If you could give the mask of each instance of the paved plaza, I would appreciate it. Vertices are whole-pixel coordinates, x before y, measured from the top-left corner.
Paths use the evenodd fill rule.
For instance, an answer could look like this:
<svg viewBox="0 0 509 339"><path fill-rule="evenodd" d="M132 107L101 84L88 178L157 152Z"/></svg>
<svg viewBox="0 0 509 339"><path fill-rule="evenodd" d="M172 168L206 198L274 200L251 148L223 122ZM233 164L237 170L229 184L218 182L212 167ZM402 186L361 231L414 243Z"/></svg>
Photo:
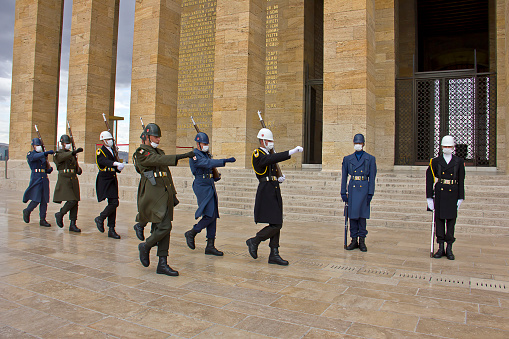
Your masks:
<svg viewBox="0 0 509 339"><path fill-rule="evenodd" d="M22 221L22 192L3 190L0 205L0 338L28 338L101 337L143 338L251 338L266 337L289 338L418 338L435 337L468 338L509 338L509 236L458 234L454 249L456 260L429 259L429 229L413 230L375 227L368 221L367 253L343 251L343 225L314 222L284 222L280 252L291 264L287 267L267 264L269 249L265 242L260 246L259 259L255 260L248 255L245 240L262 227L246 217L222 215L218 222L217 248L226 252L224 257L204 256L205 232L197 235L197 249L193 251L186 246L183 234L194 224L194 213L177 209L171 239L169 264L180 272L179 278L155 274L157 259L152 250L150 267L145 268L139 263L136 237L132 228L136 210L136 203L121 201L117 221L117 231L123 238L116 241L97 231L93 219L104 206L91 199L81 201L78 220L82 234L69 234L67 218L64 230L56 227L53 216L57 209L57 204L49 204L48 215L52 228L39 227L38 208L33 212L30 225Z"/></svg>

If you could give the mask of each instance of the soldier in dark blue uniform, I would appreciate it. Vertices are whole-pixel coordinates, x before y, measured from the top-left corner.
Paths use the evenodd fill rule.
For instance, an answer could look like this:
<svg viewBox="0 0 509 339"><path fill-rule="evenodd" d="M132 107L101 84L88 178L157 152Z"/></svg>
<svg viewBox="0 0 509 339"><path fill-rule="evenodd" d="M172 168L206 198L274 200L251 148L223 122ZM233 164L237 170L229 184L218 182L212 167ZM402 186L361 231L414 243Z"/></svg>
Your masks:
<svg viewBox="0 0 509 339"><path fill-rule="evenodd" d="M278 250L279 246L280 232L283 221L283 204L279 184L285 180L284 175L277 178L276 163L290 159L293 154L299 152L303 152L303 148L299 146L291 150L277 153L269 153L274 149L273 134L268 128L262 128L257 135L261 146L252 153L252 165L259 182L255 200L254 215L255 223L268 223L269 225L260 230L255 237L251 238L246 241L250 255L255 259L258 257L257 252L260 242L270 239L269 246L271 251L268 260L269 264L288 265L288 261L281 258Z"/></svg>
<svg viewBox="0 0 509 339"><path fill-rule="evenodd" d="M202 217L200 221L190 230L185 233L186 242L191 249L195 249L195 236L205 228L207 229L207 245L205 249L205 254L220 256L224 253L215 248L216 226L217 218L219 218L218 207L218 200L214 182L220 180L220 176L214 178L213 169L219 167L224 167L227 162L234 162L237 160L233 157L226 159L212 159L209 150L209 139L206 133L201 132L196 135L195 139L197 146L194 150L194 157L189 159L190 168L195 178L193 182L193 190L197 198L198 208L195 214L195 219Z"/></svg>
<svg viewBox="0 0 509 339"><path fill-rule="evenodd" d="M374 194L375 188L375 182L377 170L375 157L364 151L365 140L363 134L356 134L353 140L355 152L343 158L342 169L341 196L344 202L348 202L348 216L350 220L350 232L352 240L346 249L351 250L358 248L365 253L367 249L365 242L365 238L368 232L366 229L366 219L370 219L370 203ZM350 180L347 188L348 175L350 175Z"/></svg>
<svg viewBox="0 0 509 339"><path fill-rule="evenodd" d="M99 231L102 233L104 232L104 222L107 217L108 220L107 224L109 229L108 233L108 237L116 239L120 239L120 236L115 232L116 216L116 211L119 204L118 183L116 174L121 172L124 167L123 163L117 162L112 149L114 147L113 138L110 132L104 130L100 135L100 140L103 141L103 146L96 151L96 163L99 170L96 181L96 192L98 201L100 202L107 199L108 203L107 205L97 218L94 220Z"/></svg>
<svg viewBox="0 0 509 339"><path fill-rule="evenodd" d="M454 147L454 140L452 136L444 136L441 143L443 155L430 160L430 164L426 173L426 193L428 208L431 210L435 209L436 237L439 247L433 258L440 258L445 255L450 260L454 260L455 257L452 251L452 245L455 241L454 234L457 212L465 197L464 183L465 173L465 169L464 160L452 154ZM447 242L447 248L444 252L444 242ZM436 183L434 179L438 179Z"/></svg>
<svg viewBox="0 0 509 339"><path fill-rule="evenodd" d="M43 152L42 144L40 138L34 138L32 141L33 150L27 153L27 161L32 171L29 185L24 194L23 201L25 203L31 200L27 208L23 210L23 221L29 224L31 212L39 205L40 222L40 226L48 227L52 226L46 221L47 206L49 199L49 181L47 174L51 173L54 169L49 164L46 157L50 154L54 154L53 150Z"/></svg>

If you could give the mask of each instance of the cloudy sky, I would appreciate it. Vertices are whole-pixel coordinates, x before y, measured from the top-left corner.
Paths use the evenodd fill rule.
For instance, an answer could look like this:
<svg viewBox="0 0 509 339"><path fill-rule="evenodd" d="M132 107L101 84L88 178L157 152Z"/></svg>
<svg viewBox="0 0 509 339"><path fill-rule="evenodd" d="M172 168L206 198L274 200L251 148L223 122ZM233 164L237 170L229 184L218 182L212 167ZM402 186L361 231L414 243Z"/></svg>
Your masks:
<svg viewBox="0 0 509 339"><path fill-rule="evenodd" d="M128 143L130 92L131 69L132 59L132 41L134 25L134 14L135 0L120 0L120 9L117 70L115 104L115 115L126 117L123 122L119 122L118 131L118 144ZM15 8L15 0L1 0L2 6L0 13L0 128L0 143L8 143L9 137L10 97L11 83ZM64 134L65 128L67 101L67 89L69 54L72 8L72 0L65 0L61 66L59 104L58 134Z"/></svg>

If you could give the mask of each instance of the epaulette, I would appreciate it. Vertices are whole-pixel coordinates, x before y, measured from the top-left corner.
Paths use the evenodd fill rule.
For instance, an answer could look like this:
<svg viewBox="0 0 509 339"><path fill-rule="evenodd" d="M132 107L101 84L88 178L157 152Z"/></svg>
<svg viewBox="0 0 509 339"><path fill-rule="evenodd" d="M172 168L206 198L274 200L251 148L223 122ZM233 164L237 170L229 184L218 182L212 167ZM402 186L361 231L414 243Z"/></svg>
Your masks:
<svg viewBox="0 0 509 339"><path fill-rule="evenodd" d="M256 149L253 151L253 155L256 159L259 155L259 150L257 149Z"/></svg>
<svg viewBox="0 0 509 339"><path fill-rule="evenodd" d="M100 155L101 151L102 150L98 149L96 151L96 155Z"/></svg>

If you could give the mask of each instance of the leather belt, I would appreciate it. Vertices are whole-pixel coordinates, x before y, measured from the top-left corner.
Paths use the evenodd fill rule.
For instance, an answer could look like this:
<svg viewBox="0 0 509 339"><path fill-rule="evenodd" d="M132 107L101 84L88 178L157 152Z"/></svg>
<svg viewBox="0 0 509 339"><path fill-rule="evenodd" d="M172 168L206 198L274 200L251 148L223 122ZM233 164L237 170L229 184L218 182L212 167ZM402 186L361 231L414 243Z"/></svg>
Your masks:
<svg viewBox="0 0 509 339"><path fill-rule="evenodd" d="M266 177L262 177L258 180L263 181L277 181L277 177L275 176L264 176Z"/></svg>
<svg viewBox="0 0 509 339"><path fill-rule="evenodd" d="M213 178L213 174L203 174L198 176L201 178L206 179Z"/></svg>
<svg viewBox="0 0 509 339"><path fill-rule="evenodd" d="M62 170L59 170L59 173L75 173L75 170L73 169L66 169Z"/></svg>
<svg viewBox="0 0 509 339"><path fill-rule="evenodd" d="M154 172L154 177L167 177L167 172Z"/></svg>
<svg viewBox="0 0 509 339"><path fill-rule="evenodd" d="M37 172L44 173L47 171L44 169L34 169L33 172Z"/></svg>
<svg viewBox="0 0 509 339"><path fill-rule="evenodd" d="M441 179L439 179L439 182L442 184L446 184L451 185L458 184L458 180Z"/></svg>
<svg viewBox="0 0 509 339"><path fill-rule="evenodd" d="M367 177L365 176L353 176L352 175L351 180L358 181L363 181L367 180Z"/></svg>

